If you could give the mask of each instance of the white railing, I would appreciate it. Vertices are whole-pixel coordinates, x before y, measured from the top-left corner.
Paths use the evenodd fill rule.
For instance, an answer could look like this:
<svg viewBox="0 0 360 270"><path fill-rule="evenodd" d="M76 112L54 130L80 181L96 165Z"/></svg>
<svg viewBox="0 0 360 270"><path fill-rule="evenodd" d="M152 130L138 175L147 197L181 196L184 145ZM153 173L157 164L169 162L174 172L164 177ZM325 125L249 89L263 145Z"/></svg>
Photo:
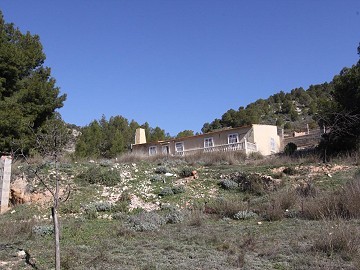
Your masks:
<svg viewBox="0 0 360 270"><path fill-rule="evenodd" d="M187 154L203 153L216 152L221 151L219 152L238 151L245 151L246 154L253 152L257 152L257 147L255 143L250 143L245 140L242 141L237 143L226 144L209 147L201 148L188 149L180 152L176 152L175 155L180 156L189 155Z"/></svg>
<svg viewBox="0 0 360 270"><path fill-rule="evenodd" d="M247 142L246 143L247 153L255 152L259 151L257 149L257 147L255 143Z"/></svg>

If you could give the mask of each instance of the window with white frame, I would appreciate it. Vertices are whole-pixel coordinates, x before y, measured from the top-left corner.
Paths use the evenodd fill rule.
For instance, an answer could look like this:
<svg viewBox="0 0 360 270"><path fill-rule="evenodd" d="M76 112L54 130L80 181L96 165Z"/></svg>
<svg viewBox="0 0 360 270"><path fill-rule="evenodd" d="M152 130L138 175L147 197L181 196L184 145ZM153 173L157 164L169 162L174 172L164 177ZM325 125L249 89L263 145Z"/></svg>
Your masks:
<svg viewBox="0 0 360 270"><path fill-rule="evenodd" d="M175 146L176 152L181 153L184 151L184 143L182 142L179 142L175 143Z"/></svg>
<svg viewBox="0 0 360 270"><path fill-rule="evenodd" d="M205 138L204 141L204 148L209 148L214 146L213 139L212 137L208 138Z"/></svg>
<svg viewBox="0 0 360 270"><path fill-rule="evenodd" d="M270 138L270 143L271 151L275 152L276 151L276 147L275 140L274 138Z"/></svg>
<svg viewBox="0 0 360 270"><path fill-rule="evenodd" d="M235 144L239 142L238 135L239 134L235 133L233 134L229 134L228 137L228 144Z"/></svg>
<svg viewBox="0 0 360 270"><path fill-rule="evenodd" d="M149 149L149 155L151 156L156 155L157 151L157 150L156 146L150 146Z"/></svg>

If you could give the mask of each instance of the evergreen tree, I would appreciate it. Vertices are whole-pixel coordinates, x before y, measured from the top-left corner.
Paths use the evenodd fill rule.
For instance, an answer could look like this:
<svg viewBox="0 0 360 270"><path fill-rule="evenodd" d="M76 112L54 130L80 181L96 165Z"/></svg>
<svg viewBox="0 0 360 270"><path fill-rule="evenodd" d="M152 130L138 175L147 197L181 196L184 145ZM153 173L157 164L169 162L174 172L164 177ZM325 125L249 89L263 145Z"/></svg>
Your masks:
<svg viewBox="0 0 360 270"><path fill-rule="evenodd" d="M190 130L185 130L180 132L179 132L176 137L177 138L187 137L190 136L194 136L194 131Z"/></svg>
<svg viewBox="0 0 360 270"><path fill-rule="evenodd" d="M25 152L35 145L31 137L30 125L36 131L48 118L52 116L56 109L61 108L66 98L66 95L59 95L60 91L55 85L55 79L51 77L51 73L50 68L44 66L45 57L39 36L28 33L24 34L12 24L5 22L0 10L0 116L0 149L3 151L10 151L13 146L13 142L20 143Z"/></svg>

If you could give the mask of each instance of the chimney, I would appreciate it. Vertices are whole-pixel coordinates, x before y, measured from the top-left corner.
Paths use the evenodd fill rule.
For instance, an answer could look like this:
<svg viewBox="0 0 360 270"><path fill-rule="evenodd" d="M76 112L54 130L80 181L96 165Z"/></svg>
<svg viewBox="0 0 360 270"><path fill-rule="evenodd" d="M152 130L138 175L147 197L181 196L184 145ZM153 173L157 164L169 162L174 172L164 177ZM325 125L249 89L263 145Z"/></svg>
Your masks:
<svg viewBox="0 0 360 270"><path fill-rule="evenodd" d="M141 128L137 128L136 130L135 137L135 144L142 144L146 143L145 129Z"/></svg>

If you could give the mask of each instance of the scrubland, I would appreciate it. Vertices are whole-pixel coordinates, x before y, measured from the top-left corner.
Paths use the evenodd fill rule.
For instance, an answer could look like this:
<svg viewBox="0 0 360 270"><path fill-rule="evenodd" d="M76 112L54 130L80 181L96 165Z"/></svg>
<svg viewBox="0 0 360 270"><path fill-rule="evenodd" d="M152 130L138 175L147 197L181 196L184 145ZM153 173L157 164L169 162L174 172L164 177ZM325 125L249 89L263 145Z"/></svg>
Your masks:
<svg viewBox="0 0 360 270"><path fill-rule="evenodd" d="M70 199L60 206L61 238L61 269L360 269L360 175L358 154L335 158L324 165L315 153L309 153L290 157L286 156L262 157L258 153L247 157L238 153L215 153L211 155L200 155L183 158L161 157L146 158L126 155L114 160L80 161L75 162L64 159L60 164L61 184L69 183L71 187ZM54 258L53 229L50 214L51 201L35 177L30 173L29 167L36 166L42 160L35 160L30 165L19 162L13 164L13 181L26 181L26 193L32 202L15 205L6 213L0 216L0 269L52 269ZM51 181L54 170L54 164L48 164L41 167L40 173Z"/></svg>

